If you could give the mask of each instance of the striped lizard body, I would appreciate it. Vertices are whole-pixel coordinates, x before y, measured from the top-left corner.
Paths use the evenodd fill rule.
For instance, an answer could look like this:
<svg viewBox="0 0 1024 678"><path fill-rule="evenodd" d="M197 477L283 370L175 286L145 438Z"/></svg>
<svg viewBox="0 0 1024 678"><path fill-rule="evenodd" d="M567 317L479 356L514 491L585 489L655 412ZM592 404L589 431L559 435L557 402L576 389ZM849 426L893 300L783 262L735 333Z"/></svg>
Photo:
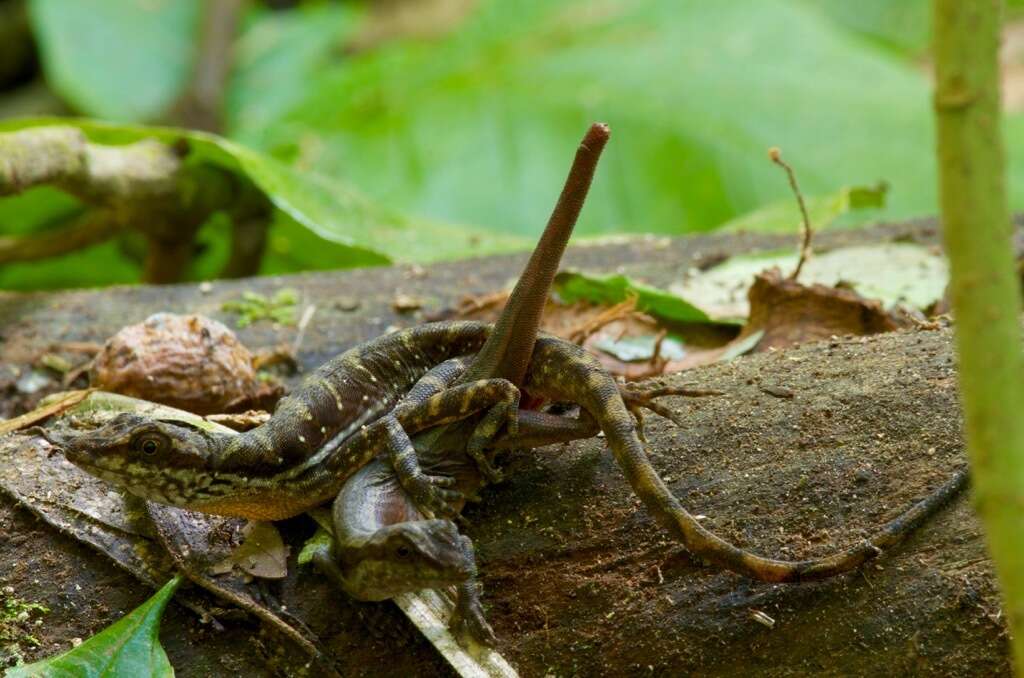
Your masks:
<svg viewBox="0 0 1024 678"><path fill-rule="evenodd" d="M391 409L435 367L454 357L479 353L476 365L517 366L513 371L521 376L529 359L541 312L562 254L581 209L608 132L606 125L593 124L579 148L562 194L494 332L488 324L456 321L430 324L390 334L355 347L315 370L292 395L282 399L272 417L264 424L238 436L217 435L177 423L124 414L97 431L70 436L48 433L49 439L63 449L67 458L88 472L149 500L209 513L268 520L294 516L332 497L349 476L372 459L378 450L372 445L341 446L355 435L382 435L401 486L428 512L445 510L459 495L449 489L453 479L423 474L408 436ZM489 413L485 420L489 433L506 423L514 431L518 391L501 374L489 379L472 376L467 383L441 385L458 387L464 402L453 402L450 397L431 401L449 408L428 413L438 425L481 411L467 409L471 401Z"/></svg>

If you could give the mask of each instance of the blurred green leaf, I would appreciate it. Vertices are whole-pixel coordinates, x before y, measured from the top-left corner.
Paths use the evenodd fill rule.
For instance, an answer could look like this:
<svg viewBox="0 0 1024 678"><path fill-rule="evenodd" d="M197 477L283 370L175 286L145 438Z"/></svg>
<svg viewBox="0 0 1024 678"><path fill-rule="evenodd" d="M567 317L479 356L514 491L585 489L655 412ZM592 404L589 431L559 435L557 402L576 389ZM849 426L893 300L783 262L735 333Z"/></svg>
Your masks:
<svg viewBox="0 0 1024 678"><path fill-rule="evenodd" d="M570 303L582 300L594 303L610 305L619 303L631 296L637 297L637 309L648 314L673 322L709 322L709 316L691 303L677 295L630 279L623 275L602 276L573 271L563 271L556 276L555 285L558 294L563 301Z"/></svg>
<svg viewBox="0 0 1024 678"><path fill-rule="evenodd" d="M917 57L929 48L931 17L931 0L860 0L853 2L846 0L802 0L811 8L819 9L840 25L878 44L909 57Z"/></svg>
<svg viewBox="0 0 1024 678"><path fill-rule="evenodd" d="M92 141L109 144L125 144L152 137L171 144L186 139L190 150L187 163L210 163L245 178L265 193L278 210L270 235L269 255L264 270L278 271L381 264L392 260L425 262L527 247L530 240L480 229L411 218L373 202L346 185L312 173L298 171L273 158L214 135L167 128L109 124L96 121L48 118L0 121L0 131L10 131L45 125L72 125L82 129ZM22 234L45 227L50 221L74 207L74 203L57 201L58 210L43 203L54 191L45 191L11 209L0 208L0 233ZM210 237L219 260L226 258L227 225L223 223L210 234L201 234L200 239ZM101 284L125 280L108 278L127 270L122 265L108 271L96 272L79 279L78 284ZM12 279L5 271L0 280L23 289L27 286L22 276ZM192 268L207 278L214 270L209 264ZM87 253L71 254L75 261L88 262ZM101 245L99 251L112 254L117 250ZM60 276L66 280L71 270Z"/></svg>
<svg viewBox="0 0 1024 678"><path fill-rule="evenodd" d="M257 8L249 13L235 47L233 67L226 97L226 110L229 127L261 130L307 94L314 75L331 61L339 59L340 46L356 25L356 11L352 4L305 4L286 12Z"/></svg>
<svg viewBox="0 0 1024 678"><path fill-rule="evenodd" d="M116 623L66 653L28 665L8 669L4 678L24 678L46 676L84 678L107 678L143 676L158 678L173 678L174 671L159 641L160 621L165 608L181 580L176 576L159 590L154 596Z"/></svg>
<svg viewBox="0 0 1024 678"><path fill-rule="evenodd" d="M575 144L591 120L609 121L614 134L579 225L579 233L630 231L678 232L708 229L768 202L787 198L788 190L764 155L768 146L779 145L800 169L801 184L810 195L832 192L837 183L889 176L894 190L883 215L899 217L934 211L936 190L927 79L913 65L871 46L819 9L799 0L740 0L724 3L671 0L611 0L597 4L581 0L504 2L489 0L443 41L393 43L324 71L288 115L262 129L238 127L234 133L247 142L348 180L386 204L448 222L478 224L502 233L535 233L558 193Z"/></svg>
<svg viewBox="0 0 1024 678"><path fill-rule="evenodd" d="M198 0L28 0L34 34L39 42L44 70L49 84L73 107L84 114L122 121L141 121L153 119L168 108L187 82L194 56L200 5Z"/></svg>
<svg viewBox="0 0 1024 678"><path fill-rule="evenodd" d="M111 241L65 255L38 261L5 264L0 267L0 289L21 291L70 288L89 286L104 286L137 282L142 274L141 266L125 255L117 241Z"/></svg>
<svg viewBox="0 0 1024 678"><path fill-rule="evenodd" d="M875 187L867 186L844 187L833 195L807 197L805 202L812 229L816 231L825 229L834 224L839 218L852 212L862 210L868 212L856 223L863 223L863 218L869 218L885 205L887 184L881 183ZM731 220L722 225L718 230L730 232L742 231L768 233L783 232L799 232L802 220L795 198L774 202L753 212Z"/></svg>

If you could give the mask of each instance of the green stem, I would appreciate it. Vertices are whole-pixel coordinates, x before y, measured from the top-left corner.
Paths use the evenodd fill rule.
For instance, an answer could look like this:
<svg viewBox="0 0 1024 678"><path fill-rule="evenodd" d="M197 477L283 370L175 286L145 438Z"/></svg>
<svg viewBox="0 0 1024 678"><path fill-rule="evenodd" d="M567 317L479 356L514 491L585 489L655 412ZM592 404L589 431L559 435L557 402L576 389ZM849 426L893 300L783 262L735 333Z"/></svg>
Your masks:
<svg viewBox="0 0 1024 678"><path fill-rule="evenodd" d="M998 53L1001 22L1000 0L934 0L934 44L936 71L935 109L937 120L941 202L946 248L951 267L950 289L955 316L961 390L976 509L982 521L1003 592L1018 673L1024 676L1024 414L1024 391L1019 318L1021 302L1011 243L1012 229L1007 206L1000 114Z"/></svg>

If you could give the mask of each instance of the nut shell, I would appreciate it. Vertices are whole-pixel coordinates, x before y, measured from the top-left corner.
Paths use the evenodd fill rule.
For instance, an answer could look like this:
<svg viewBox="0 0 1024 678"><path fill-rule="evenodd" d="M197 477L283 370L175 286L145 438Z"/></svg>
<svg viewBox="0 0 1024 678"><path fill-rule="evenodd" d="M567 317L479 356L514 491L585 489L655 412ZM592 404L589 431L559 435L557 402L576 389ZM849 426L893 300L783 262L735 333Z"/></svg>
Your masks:
<svg viewBox="0 0 1024 678"><path fill-rule="evenodd" d="M230 404L251 399L259 388L252 362L252 354L224 324L203 316L160 313L151 316L141 323L125 327L107 341L95 360L91 375L93 385L106 390L165 404L199 414L223 413Z"/></svg>

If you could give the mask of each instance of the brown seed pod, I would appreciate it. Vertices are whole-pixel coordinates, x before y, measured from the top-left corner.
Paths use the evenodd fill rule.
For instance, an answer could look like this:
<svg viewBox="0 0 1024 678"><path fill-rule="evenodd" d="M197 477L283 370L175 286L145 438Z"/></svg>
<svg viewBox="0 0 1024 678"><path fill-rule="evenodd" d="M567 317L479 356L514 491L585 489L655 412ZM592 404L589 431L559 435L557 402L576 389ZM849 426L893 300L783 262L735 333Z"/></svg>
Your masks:
<svg viewBox="0 0 1024 678"><path fill-rule="evenodd" d="M138 324L125 327L107 341L95 360L91 375L93 385L106 390L165 404L200 414L224 412L231 404L253 399L259 387L249 350L240 343L232 331L221 323L203 316L157 313Z"/></svg>

